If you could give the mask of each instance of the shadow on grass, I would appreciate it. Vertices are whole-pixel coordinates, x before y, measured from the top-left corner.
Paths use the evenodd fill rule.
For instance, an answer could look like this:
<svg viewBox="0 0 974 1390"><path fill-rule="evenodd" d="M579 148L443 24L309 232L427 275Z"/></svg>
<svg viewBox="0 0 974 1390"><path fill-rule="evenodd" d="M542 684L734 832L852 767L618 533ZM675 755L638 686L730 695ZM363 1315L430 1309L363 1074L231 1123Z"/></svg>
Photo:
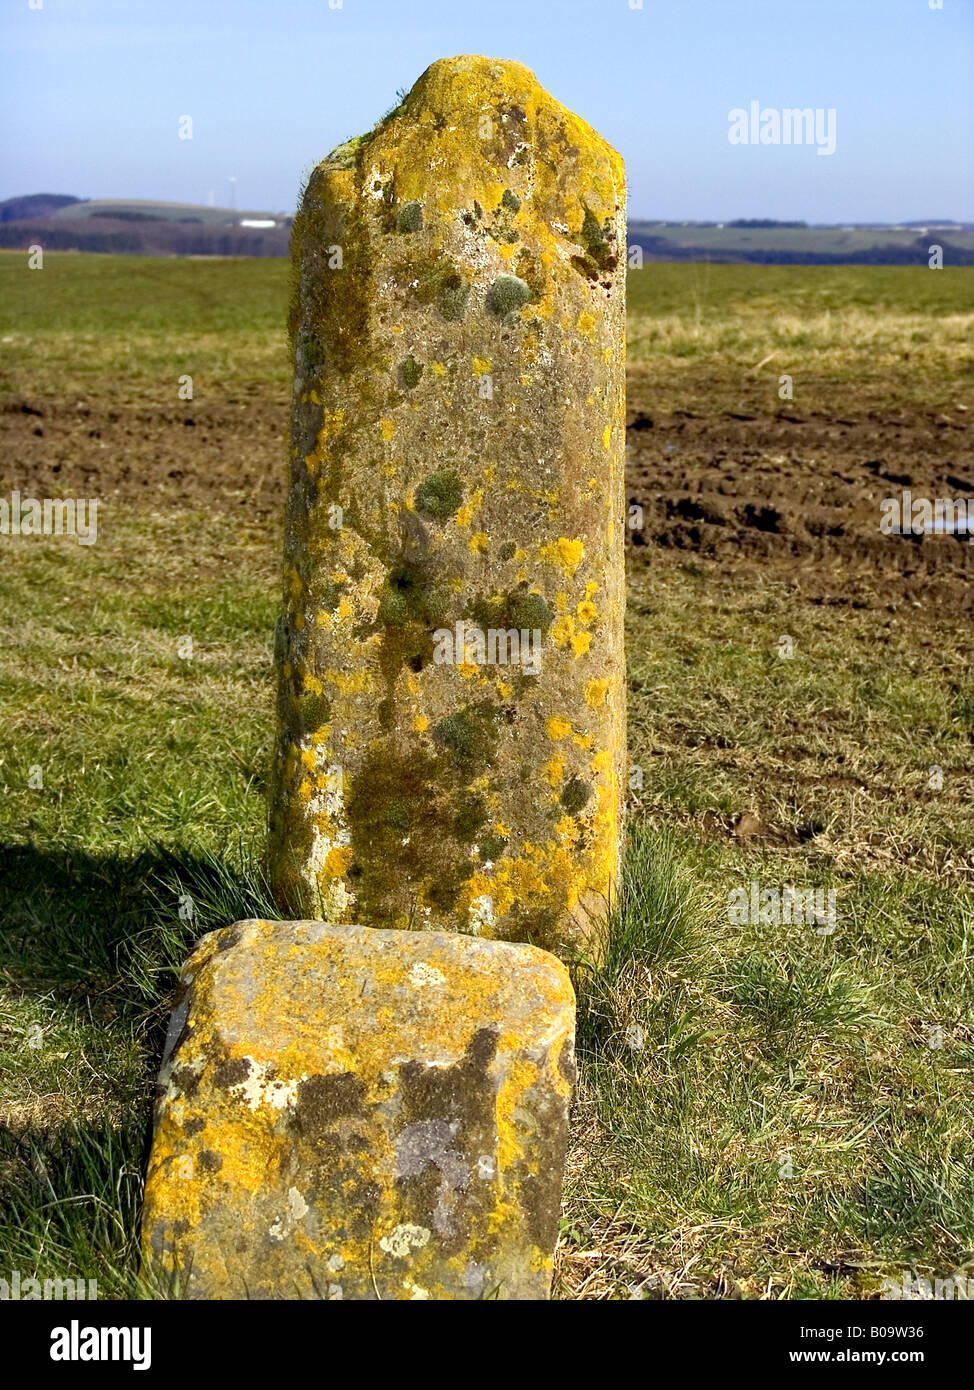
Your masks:
<svg viewBox="0 0 974 1390"><path fill-rule="evenodd" d="M135 856L97 855L79 851L46 851L23 845L0 845L0 973L16 991L54 990L62 999L84 994L148 1018L173 986L181 963L200 936L241 916L280 916L254 854L242 844L225 857L163 848L148 849Z"/></svg>
<svg viewBox="0 0 974 1390"><path fill-rule="evenodd" d="M50 1061L41 1049L13 1038L24 1103L0 1104L0 1268L19 1269L24 1276L98 1279L100 1296L137 1297L146 1293L138 1278L138 1215L151 1121L152 1088L162 1051L168 1013L180 966L204 933L241 918L280 916L251 847L242 844L224 856L162 848L148 849L135 856L49 850L0 844L0 978L7 1001L30 1001L56 1013L60 1064L75 1089L93 1067L84 1050L93 1025L106 1040L102 1064L109 1070L113 1103L87 1107L50 1093ZM29 1071L35 1056L38 1085Z"/></svg>

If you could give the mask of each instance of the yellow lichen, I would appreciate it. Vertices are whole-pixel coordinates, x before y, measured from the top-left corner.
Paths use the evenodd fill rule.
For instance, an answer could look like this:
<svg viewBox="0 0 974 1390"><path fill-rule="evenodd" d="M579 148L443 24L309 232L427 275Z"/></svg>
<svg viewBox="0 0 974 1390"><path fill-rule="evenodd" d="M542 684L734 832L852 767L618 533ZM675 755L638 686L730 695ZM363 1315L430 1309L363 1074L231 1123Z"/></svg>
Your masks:
<svg viewBox="0 0 974 1390"><path fill-rule="evenodd" d="M604 703L610 683L608 678L593 678L586 684L585 699L587 704L595 709Z"/></svg>
<svg viewBox="0 0 974 1390"><path fill-rule="evenodd" d="M584 545L580 539L572 539L561 537L557 540L543 545L540 552L543 560L552 565L560 567L569 578L573 576L582 560L584 553Z"/></svg>

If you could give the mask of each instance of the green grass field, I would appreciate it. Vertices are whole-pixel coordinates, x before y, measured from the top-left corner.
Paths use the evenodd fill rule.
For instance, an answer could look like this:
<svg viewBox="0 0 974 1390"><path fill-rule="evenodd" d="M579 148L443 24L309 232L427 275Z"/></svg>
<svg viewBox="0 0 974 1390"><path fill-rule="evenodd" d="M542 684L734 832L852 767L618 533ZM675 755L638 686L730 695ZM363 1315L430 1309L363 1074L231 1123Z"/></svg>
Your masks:
<svg viewBox="0 0 974 1390"><path fill-rule="evenodd" d="M630 759L644 774L632 793L626 882L603 970L578 969L580 1072L556 1292L561 1298L710 1297L837 1299L876 1295L884 1275L974 1273L974 1020L972 1014L974 823L974 674L964 616L917 602L889 615L822 599L793 575L731 572L662 550L632 578L629 613ZM237 917L272 913L260 874L266 757L273 728L271 637L278 601L279 533L215 491L206 509L121 498L103 510L97 544L0 536L0 1270L98 1278L101 1296L139 1294L136 1224L153 1080L177 966L200 933ZM802 357L810 384L835 410L885 395L900 408L971 397L974 272L660 265L630 279L630 372L665 405L716 413L755 389L745 374L769 352ZM42 273L27 273L22 256L0 254L0 402L66 400L78 392L101 413L127 403L171 404L176 377L191 371L201 401L235 397L257 382L286 409L290 375L283 331L288 267L279 261L187 262L49 255ZM836 930L730 922L728 892L751 883L836 889ZM726 827L753 811L775 834L729 834ZM17 453L9 455L0 495L17 485ZM780 633L795 634L795 659L778 658ZM932 763L943 767L943 788L928 785Z"/></svg>
<svg viewBox="0 0 974 1390"><path fill-rule="evenodd" d="M664 409L686 401L690 376L695 409L716 410L739 398L748 374L771 353L782 372L799 361L816 401L844 386L869 400L941 403L961 386L974 390L974 278L968 270L885 267L796 267L659 263L630 275L629 366L638 373L652 372L654 391ZM290 370L283 315L289 289L286 261L201 260L176 264L163 258L49 253L42 272L26 272L22 253L0 251L0 331L4 389L10 393L63 397L92 388L101 399L172 401L172 382L190 370L201 394L210 397L251 382L289 384Z"/></svg>

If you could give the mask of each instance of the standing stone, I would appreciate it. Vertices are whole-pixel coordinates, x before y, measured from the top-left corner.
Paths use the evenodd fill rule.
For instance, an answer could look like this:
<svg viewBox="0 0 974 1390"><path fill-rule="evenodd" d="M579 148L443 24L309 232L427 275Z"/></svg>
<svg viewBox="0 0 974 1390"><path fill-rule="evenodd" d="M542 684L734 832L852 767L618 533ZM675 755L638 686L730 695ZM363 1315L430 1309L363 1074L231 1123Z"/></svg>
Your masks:
<svg viewBox="0 0 974 1390"><path fill-rule="evenodd" d="M559 1214L573 1066L574 996L564 965L538 948L434 932L414 933L305 922L250 922L206 936L183 970L182 993L170 1023L145 1194L142 1238L146 1275L177 1296L194 1299L540 1299L549 1293Z"/></svg>
<svg viewBox="0 0 974 1390"><path fill-rule="evenodd" d="M559 952L583 945L613 894L619 868L625 721L623 518L625 205L623 161L593 130L551 98L519 63L464 57L436 62L374 131L335 150L312 174L294 227L291 332L295 364L283 614L277 633L280 735L273 774L270 867L278 898L292 913L366 925L441 929L537 943Z"/></svg>

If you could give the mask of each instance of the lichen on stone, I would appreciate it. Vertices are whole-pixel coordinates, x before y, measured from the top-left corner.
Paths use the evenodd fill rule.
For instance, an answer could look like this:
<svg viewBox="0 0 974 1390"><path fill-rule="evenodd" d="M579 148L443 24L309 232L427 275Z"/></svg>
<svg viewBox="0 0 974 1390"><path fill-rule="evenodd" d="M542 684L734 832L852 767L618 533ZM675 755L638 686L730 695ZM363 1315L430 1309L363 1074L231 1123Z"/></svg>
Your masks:
<svg viewBox="0 0 974 1390"><path fill-rule="evenodd" d="M402 233L413 233L422 230L424 223L422 205L418 201L406 204L399 210L397 221L397 230Z"/></svg>
<svg viewBox="0 0 974 1390"><path fill-rule="evenodd" d="M411 390L418 384L422 377L424 369L423 365L410 355L401 362L399 372L401 381L406 390Z"/></svg>
<svg viewBox="0 0 974 1390"><path fill-rule="evenodd" d="M273 1298L366 1300L457 1299L543 1300L549 1293L558 1226L573 1066L574 998L568 973L556 959L537 948L439 932L401 932L301 921L248 921L204 938L184 968L160 1078L143 1206L142 1245L145 1276L170 1297L205 1300Z"/></svg>
<svg viewBox="0 0 974 1390"><path fill-rule="evenodd" d="M625 740L623 653L625 188L620 156L517 63L466 55L435 63L369 134L341 147L312 173L293 229L290 325L296 373L285 547L286 564L269 860L274 889L289 908L379 926L423 927L533 940L570 953L594 931L617 887ZM442 661L443 638L462 622L485 630L538 642L539 664L478 657L476 645ZM335 246L342 250L342 269L329 268Z"/></svg>

